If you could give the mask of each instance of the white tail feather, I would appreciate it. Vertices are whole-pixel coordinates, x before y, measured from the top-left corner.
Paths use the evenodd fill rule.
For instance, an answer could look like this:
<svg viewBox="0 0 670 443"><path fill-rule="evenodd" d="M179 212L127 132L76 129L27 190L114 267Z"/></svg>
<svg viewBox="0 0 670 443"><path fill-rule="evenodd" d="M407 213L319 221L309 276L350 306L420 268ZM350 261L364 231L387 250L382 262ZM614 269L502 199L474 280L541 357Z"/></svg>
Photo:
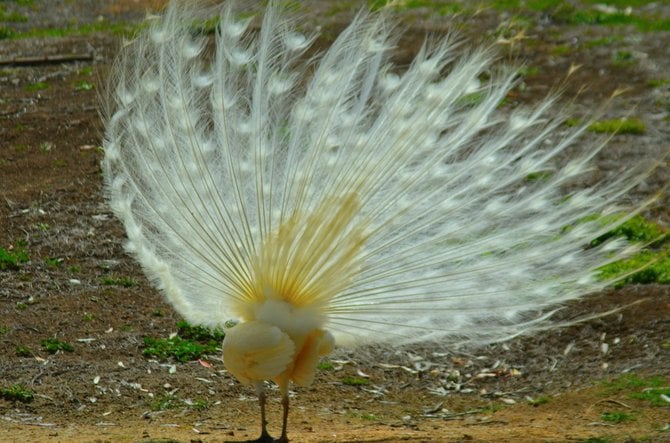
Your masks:
<svg viewBox="0 0 670 443"><path fill-rule="evenodd" d="M391 29L382 18L360 13L320 59L312 75L304 64L304 54L314 37L300 35L275 6L269 6L257 35L248 33L249 20L239 20L229 7L222 13L213 56L207 57L207 38L192 29L195 11L173 4L141 36L125 47L112 77L114 87L106 129L104 171L113 209L127 229L129 249L179 312L192 322L215 325L244 315L269 289L298 306L312 308L342 344L373 342L397 343L432 340L445 344L466 340L491 341L545 327L554 307L607 285L594 277L599 267L634 251L622 241L612 241L594 249L588 243L620 222L583 221L589 216L623 210L622 197L646 176L643 163L612 180L567 195L563 189L588 169L590 162L604 144L578 146L583 129L565 129L554 97L506 116L498 106L515 82L513 73L502 73L483 84L477 78L491 67L492 57L486 49L459 54L452 39L425 45L404 73L390 65ZM569 149L578 151L563 168L557 159ZM531 173L547 172L543 180L528 180Z"/></svg>

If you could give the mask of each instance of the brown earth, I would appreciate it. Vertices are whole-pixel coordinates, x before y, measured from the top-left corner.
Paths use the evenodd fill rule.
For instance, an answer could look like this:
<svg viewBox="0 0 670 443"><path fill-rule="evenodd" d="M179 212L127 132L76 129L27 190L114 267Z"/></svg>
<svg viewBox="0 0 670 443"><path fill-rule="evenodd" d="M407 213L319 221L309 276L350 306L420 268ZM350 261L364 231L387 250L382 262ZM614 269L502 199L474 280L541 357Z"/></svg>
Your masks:
<svg viewBox="0 0 670 443"><path fill-rule="evenodd" d="M31 259L16 270L0 270L0 389L19 383L35 393L32 403L0 401L0 441L151 441L208 442L244 440L258 435L258 412L254 394L237 383L225 372L219 354L201 362L160 362L143 357L143 337L168 337L180 318L145 281L138 266L122 252L123 231L105 204L101 183L101 125L98 113L99 93L120 37L101 32L83 36L0 41L0 61L32 56L34 63L7 63L0 70L0 246L10 250L23 240ZM296 442L489 441L670 441L670 405L654 406L650 401L631 397L645 389L631 381L658 376L670 387L670 286L630 286L597 294L566 307L561 314L566 320L642 301L613 314L563 329L474 350L399 349L392 352L339 352L329 359L333 368L320 370L312 388L293 391L289 436ZM607 107L607 116L636 115L648 125L645 135L616 135L598 162L599 173L612 174L641 157L653 157L669 147L670 86L651 88L647 81L667 77L670 67L667 32L643 33L631 27L615 28L559 25L547 19L519 34L510 16L489 9L476 16L446 20L420 9L403 18L412 27L398 47L398 59L407 60L419 45L426 28L438 33L456 25L464 35L492 40L495 28L510 30L504 35L520 37L501 44L502 57L520 60L540 71L523 79L508 99L512 102L533 102L558 85L564 87L576 113L587 114L617 90L623 91ZM24 10L29 22L10 25L21 29L100 21L139 20L155 1L81 1L36 0ZM323 25L321 44L326 44L352 15L347 7L326 15L337 2L304 2L306 26ZM637 201L668 184L667 164L634 193ZM670 216L667 194L648 209L647 216L667 226ZM46 353L39 343L50 336L73 344L75 352ZM270 430L276 435L281 409L276 397L270 402ZM620 423L603 419L603 412L624 412L634 419ZM136 284L127 287L103 284L106 277L133 279ZM45 56L84 55L84 60L51 63ZM614 63L617 50L631 53L632 63ZM366 385L352 386L342 382L347 375L370 381ZM628 383L608 384L602 380L618 379L623 374L636 374ZM592 45L586 43L617 35L616 44ZM670 17L667 6L660 2L657 13ZM18 346L31 348L27 356L17 356ZM565 82L569 67L579 65L579 69ZM47 84L47 89L31 90L38 81ZM7 8L20 5L3 1Z"/></svg>

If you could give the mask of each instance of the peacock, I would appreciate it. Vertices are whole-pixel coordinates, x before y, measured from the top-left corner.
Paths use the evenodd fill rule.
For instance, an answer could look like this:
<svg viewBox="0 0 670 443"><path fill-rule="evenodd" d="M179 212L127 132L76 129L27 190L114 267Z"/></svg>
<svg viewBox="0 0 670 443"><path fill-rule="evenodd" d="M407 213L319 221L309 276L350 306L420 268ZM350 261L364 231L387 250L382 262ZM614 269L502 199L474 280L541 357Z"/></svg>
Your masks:
<svg viewBox="0 0 670 443"><path fill-rule="evenodd" d="M552 327L551 315L563 304L605 287L613 282L599 277L598 268L634 253L639 247L618 238L592 243L644 207L626 204L625 196L644 180L653 165L645 161L586 187L577 185L591 175L593 160L608 140L582 142L586 126L568 128L556 94L531 107L502 108L501 104L517 80L516 69L494 66L495 52L489 47L465 49L458 37L428 38L411 63L397 67L390 58L401 37L388 12L359 12L325 52L316 55L310 49L316 35L299 31L297 20L272 1L263 13L260 27L228 2L216 10L216 18L192 2L172 1L136 38L124 45L109 77L109 98L105 105L104 178L111 207L126 229L126 250L139 261L148 278L187 321L214 327L232 320L237 324L227 330L222 346L225 368L242 383L257 390L261 412L261 442L274 441L266 429L264 382L277 383L284 407L280 442L288 442L289 385L310 386L319 360L337 347L390 346L432 343L443 348L460 344L490 343Z"/></svg>

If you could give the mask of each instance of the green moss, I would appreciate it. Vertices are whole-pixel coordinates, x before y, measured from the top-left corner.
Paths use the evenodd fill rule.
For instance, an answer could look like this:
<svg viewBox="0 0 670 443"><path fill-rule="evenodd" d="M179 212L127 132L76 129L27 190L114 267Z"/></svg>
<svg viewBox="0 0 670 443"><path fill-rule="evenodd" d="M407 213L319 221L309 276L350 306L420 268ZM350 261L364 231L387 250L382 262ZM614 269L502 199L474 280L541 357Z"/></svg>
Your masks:
<svg viewBox="0 0 670 443"><path fill-rule="evenodd" d="M617 423L621 423L635 420L635 417L631 414L626 413L622 412L603 412L600 417L605 421Z"/></svg>
<svg viewBox="0 0 670 443"><path fill-rule="evenodd" d="M390 0L369 0L368 3L369 8L374 11L382 8L390 4L395 10L409 10L423 8L441 15L450 15L455 14L464 10L463 6L458 2L448 2L436 0L406 0L402 2L396 2L394 3Z"/></svg>
<svg viewBox="0 0 670 443"><path fill-rule="evenodd" d="M45 260L45 264L49 267L59 267L63 264L63 259L61 258L57 258L47 257Z"/></svg>
<svg viewBox="0 0 670 443"><path fill-rule="evenodd" d="M529 67L524 67L518 70L518 73L520 76L528 78L529 77L533 77L539 74L540 70L538 67L533 67L527 66Z"/></svg>
<svg viewBox="0 0 670 443"><path fill-rule="evenodd" d="M554 21L561 23L573 25L612 26L623 26L627 25L634 26L640 31L645 32L666 31L670 30L670 19L667 19L655 16L646 16L633 13L626 13L623 8L631 5L628 3L617 12L606 12L599 9L589 7L585 8L576 6L567 2L560 2L560 4L551 11L551 16ZM608 5L613 5L608 0Z"/></svg>
<svg viewBox="0 0 670 443"><path fill-rule="evenodd" d="M0 26L0 40L7 39L11 38L15 36L15 32L9 28L8 28L4 26Z"/></svg>
<svg viewBox="0 0 670 443"><path fill-rule="evenodd" d="M604 395L610 395L633 389L638 391L642 388L652 388L663 387L666 383L663 377L656 376L652 376L644 378L632 373L628 373L613 379L605 380L601 383Z"/></svg>
<svg viewBox="0 0 670 443"><path fill-rule="evenodd" d="M24 15L17 12L8 12L4 6L0 4L0 22L11 22L18 23L25 22L29 19Z"/></svg>
<svg viewBox="0 0 670 443"><path fill-rule="evenodd" d="M541 396L535 399L529 400L529 404L536 407L542 405L549 403L551 401L551 397L545 396Z"/></svg>
<svg viewBox="0 0 670 443"><path fill-rule="evenodd" d="M25 263L29 261L29 256L25 249L21 244L17 243L13 249L7 250L1 247L0 248L0 270L18 270L21 263Z"/></svg>
<svg viewBox="0 0 670 443"><path fill-rule="evenodd" d="M350 376L346 376L342 378L342 382L344 385L353 386L365 386L370 384L369 380L365 378Z"/></svg>
<svg viewBox="0 0 670 443"><path fill-rule="evenodd" d="M74 88L78 91L89 91L94 89L94 85L91 83L85 80L81 80L77 82L76 81Z"/></svg>
<svg viewBox="0 0 670 443"><path fill-rule="evenodd" d="M55 353L59 351L74 352L74 347L69 343L63 342L55 338L50 338L41 341L41 345L43 349L50 353Z"/></svg>
<svg viewBox="0 0 670 443"><path fill-rule="evenodd" d="M604 280L616 279L628 275L617 282L617 286L622 286L626 284L642 284L655 283L666 284L670 283L670 232L657 224L649 221L638 215L632 218L614 229L594 240L591 246L597 246L613 237L623 237L634 243L640 243L654 247L655 249L645 250L627 259L612 263L600 268L599 277ZM615 221L617 216L603 218L604 225Z"/></svg>
<svg viewBox="0 0 670 443"><path fill-rule="evenodd" d="M624 39L624 37L620 35L613 36L608 36L590 40L584 43L585 48L591 48L601 46L605 46L613 44L622 42Z"/></svg>
<svg viewBox="0 0 670 443"><path fill-rule="evenodd" d="M185 340L177 336L172 338L164 339L156 339L148 337L143 338L145 347L143 354L148 357L153 357L164 361L173 358L180 362L185 362L199 359L205 354L210 354L217 353L219 343L208 346L197 343L191 340Z"/></svg>
<svg viewBox="0 0 670 443"><path fill-rule="evenodd" d="M552 176L551 172L547 171L539 171L537 172L531 173L526 176L525 179L526 182L544 182L548 181L551 177Z"/></svg>
<svg viewBox="0 0 670 443"><path fill-rule="evenodd" d="M581 124L581 120L573 117L569 118L567 118L564 122L564 124L568 127L575 127Z"/></svg>
<svg viewBox="0 0 670 443"><path fill-rule="evenodd" d="M662 79L651 79L647 81L647 86L651 88L658 88L663 87L667 85L670 85L670 79L664 78Z"/></svg>
<svg viewBox="0 0 670 443"><path fill-rule="evenodd" d="M334 365L330 362L326 361L321 361L317 366L318 369L320 370L329 371L334 369Z"/></svg>
<svg viewBox="0 0 670 443"><path fill-rule="evenodd" d="M551 50L551 54L555 56L562 56L567 55L571 53L573 48L569 45L563 44L562 45L558 45L554 46Z"/></svg>
<svg viewBox="0 0 670 443"><path fill-rule="evenodd" d="M32 350L29 347L25 346L18 345L15 349L15 353L17 357L31 357L33 354Z"/></svg>
<svg viewBox="0 0 670 443"><path fill-rule="evenodd" d="M612 62L613 66L620 67L628 67L633 66L637 63L632 52L625 50L618 50L614 55Z"/></svg>
<svg viewBox="0 0 670 443"><path fill-rule="evenodd" d="M34 92L48 89L48 84L45 82L37 82L35 83L28 84L25 88L27 92Z"/></svg>
<svg viewBox="0 0 670 443"><path fill-rule="evenodd" d="M108 22L96 22L88 24L75 25L59 28L38 28L25 31L18 31L12 32L9 38L33 38L37 37L44 38L62 37L87 35L101 32L105 32L123 36L131 37L144 28L145 24L132 24L121 22L112 23Z"/></svg>
<svg viewBox="0 0 670 443"><path fill-rule="evenodd" d="M187 339L206 342L213 341L221 342L224 339L225 335L224 331L220 328L214 328L214 329L199 325L194 326L185 321L181 321L177 323L178 332L178 336Z"/></svg>
<svg viewBox="0 0 670 443"><path fill-rule="evenodd" d="M219 328L211 329L201 326L194 326L190 325L186 322L179 322L177 326L178 328L178 334L172 338L162 339L164 338L157 339L149 337L144 337L144 343L145 347L143 354L148 357L156 358L163 361L173 358L180 362L185 362L199 359L208 354L215 354L219 353L219 348L225 335L223 331Z"/></svg>
<svg viewBox="0 0 670 443"><path fill-rule="evenodd" d="M0 398L4 398L6 400L14 402L29 402L33 400L34 396L32 391L19 384L15 384L9 387L0 389Z"/></svg>
<svg viewBox="0 0 670 443"><path fill-rule="evenodd" d="M659 245L670 240L670 232L656 223L647 220L640 215L636 215L625 222L616 228L601 236L594 240L590 245L595 246L603 243L609 239L615 237L624 237L628 240L634 242L639 242L654 245ZM615 221L622 216L616 215L602 220L605 225Z"/></svg>
<svg viewBox="0 0 670 443"><path fill-rule="evenodd" d="M188 403L187 403L190 409L198 411L203 411L209 408L211 403L204 399L196 399L195 401Z"/></svg>
<svg viewBox="0 0 670 443"><path fill-rule="evenodd" d="M164 393L153 400L150 404L150 409L153 411L162 411L166 410L173 409L179 406L179 401L174 394Z"/></svg>
<svg viewBox="0 0 670 443"><path fill-rule="evenodd" d="M634 118L625 118L604 120L592 123L588 129L592 132L599 133L622 134L630 134L637 135L644 134L646 130L646 127L644 123L641 119L633 117Z"/></svg>

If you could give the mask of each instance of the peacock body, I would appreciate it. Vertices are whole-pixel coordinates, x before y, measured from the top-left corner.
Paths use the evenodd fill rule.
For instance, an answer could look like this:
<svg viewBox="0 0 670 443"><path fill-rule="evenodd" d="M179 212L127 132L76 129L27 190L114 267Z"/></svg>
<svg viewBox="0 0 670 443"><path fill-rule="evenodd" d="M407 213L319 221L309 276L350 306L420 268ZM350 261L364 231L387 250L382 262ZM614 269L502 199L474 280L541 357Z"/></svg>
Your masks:
<svg viewBox="0 0 670 443"><path fill-rule="evenodd" d="M315 36L299 34L293 20L284 16L276 5L269 5L257 33L230 6L222 10L212 50L206 35L193 25L201 14L195 7L173 2L138 38L124 46L110 81L112 87L106 120L104 171L112 208L123 223L128 237L127 248L179 313L192 323L216 326L234 318L240 324L228 330L223 346L225 367L243 383L257 387L264 406L263 379L279 383L288 412L287 384L310 385L318 358L338 346L434 342L443 347L462 342L490 342L547 327L553 308L612 283L597 278L598 268L631 253L635 248L616 238L594 248L588 243L626 219L602 216L625 211L622 198L645 177L645 164L583 190L569 186L591 168L591 160L605 144L579 146L583 127L567 131L553 96L531 108L502 112L498 106L515 83L515 71L491 71L493 56L489 49L458 50L455 39L426 42L407 69L399 69L388 60L398 34L383 16L361 13L314 63L305 54ZM263 415L263 438L269 440ZM557 161L570 153L569 162Z"/></svg>

